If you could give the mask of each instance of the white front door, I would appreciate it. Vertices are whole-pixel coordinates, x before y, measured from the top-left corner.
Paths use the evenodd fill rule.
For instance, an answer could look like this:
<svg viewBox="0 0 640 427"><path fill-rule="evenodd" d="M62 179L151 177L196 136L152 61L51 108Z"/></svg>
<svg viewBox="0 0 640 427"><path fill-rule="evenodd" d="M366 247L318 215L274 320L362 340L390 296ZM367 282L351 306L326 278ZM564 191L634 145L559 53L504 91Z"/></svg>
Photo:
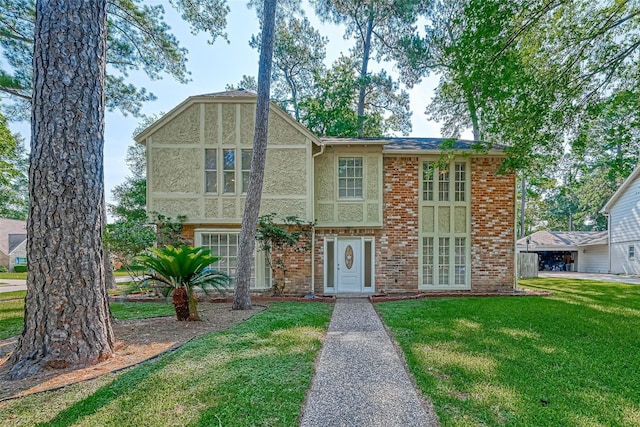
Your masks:
<svg viewBox="0 0 640 427"><path fill-rule="evenodd" d="M362 239L338 239L338 248L336 256L337 284L337 292L346 293L357 293L361 292L363 287L362 268Z"/></svg>

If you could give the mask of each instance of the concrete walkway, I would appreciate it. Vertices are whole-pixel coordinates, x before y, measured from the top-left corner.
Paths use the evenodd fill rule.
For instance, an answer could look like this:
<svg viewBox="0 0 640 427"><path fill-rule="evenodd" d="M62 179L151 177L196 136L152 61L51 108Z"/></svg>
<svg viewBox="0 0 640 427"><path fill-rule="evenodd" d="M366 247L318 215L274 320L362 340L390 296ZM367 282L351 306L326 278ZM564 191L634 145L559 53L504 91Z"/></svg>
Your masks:
<svg viewBox="0 0 640 427"><path fill-rule="evenodd" d="M303 414L300 425L305 427L316 426L438 426L437 419L429 402L425 401L416 389L391 339L370 302L363 298L337 298L328 333L317 366L316 372Z"/></svg>

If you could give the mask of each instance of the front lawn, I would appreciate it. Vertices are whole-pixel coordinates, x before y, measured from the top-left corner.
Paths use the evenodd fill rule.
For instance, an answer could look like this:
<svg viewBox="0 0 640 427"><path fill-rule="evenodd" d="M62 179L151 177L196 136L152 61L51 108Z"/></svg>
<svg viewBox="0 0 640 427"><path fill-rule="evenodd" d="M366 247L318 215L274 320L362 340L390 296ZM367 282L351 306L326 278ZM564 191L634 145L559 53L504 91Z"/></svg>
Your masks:
<svg viewBox="0 0 640 427"><path fill-rule="evenodd" d="M4 339L20 333L23 329L24 299L27 291L16 291L12 292L0 293L0 339ZM171 302L155 303L148 302L140 303L112 302L110 305L112 313L116 319L127 319L142 318L173 315L175 313Z"/></svg>
<svg viewBox="0 0 640 427"><path fill-rule="evenodd" d="M11 279L26 280L27 276L27 272L22 273L8 272L4 273L0 273L0 279Z"/></svg>
<svg viewBox="0 0 640 427"><path fill-rule="evenodd" d="M553 290L554 297L456 298L427 299L405 302L388 302L376 306L405 353L409 367L424 395L430 397L443 426L507 425L512 426L551 426L640 425L640 298L640 286L635 285L564 279L534 279L519 281L522 287Z"/></svg>
<svg viewBox="0 0 640 427"><path fill-rule="evenodd" d="M163 426L176 425L205 426L295 426L314 372L314 362L320 349L333 307L327 304L303 303L278 303L228 331L212 333L193 340L174 353L119 374L109 374L94 380L70 386L61 390L32 395L0 404L0 424L7 426L30 426L37 425L58 426L81 425Z"/></svg>

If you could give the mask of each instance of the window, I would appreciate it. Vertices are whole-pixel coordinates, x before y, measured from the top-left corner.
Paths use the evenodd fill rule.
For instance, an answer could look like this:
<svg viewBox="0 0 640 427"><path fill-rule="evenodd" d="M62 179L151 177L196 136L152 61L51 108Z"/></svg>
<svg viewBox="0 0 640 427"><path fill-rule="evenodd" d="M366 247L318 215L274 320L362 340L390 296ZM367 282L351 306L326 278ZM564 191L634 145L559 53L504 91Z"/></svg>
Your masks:
<svg viewBox="0 0 640 427"><path fill-rule="evenodd" d="M465 201L465 197L466 169L466 162L456 162L455 165L455 202Z"/></svg>
<svg viewBox="0 0 640 427"><path fill-rule="evenodd" d="M434 181L434 162L423 162L423 201L433 201Z"/></svg>
<svg viewBox="0 0 640 427"><path fill-rule="evenodd" d="M250 172L251 172L252 150L248 149L242 149L241 152L241 164L242 186L242 193L246 193L248 189Z"/></svg>
<svg viewBox="0 0 640 427"><path fill-rule="evenodd" d="M470 289L470 229L469 162L461 159L442 160L438 161L426 158L422 162L422 172L420 193L422 197L420 201L420 252L419 287L435 289Z"/></svg>
<svg viewBox="0 0 640 427"><path fill-rule="evenodd" d="M211 250L212 254L221 259L213 265L213 268L224 272L235 278L238 256L239 232L234 231L232 232L201 232L199 240L202 247ZM252 271L252 288L267 288L271 287L271 271L265 256L264 252L257 252L254 267Z"/></svg>
<svg viewBox="0 0 640 427"><path fill-rule="evenodd" d="M223 193L236 193L235 180L235 167L236 163L235 158L235 149L223 149Z"/></svg>
<svg viewBox="0 0 640 427"><path fill-rule="evenodd" d="M449 169L448 165L440 169L439 174L439 201L449 201L449 193L450 181L449 183L450 178Z"/></svg>
<svg viewBox="0 0 640 427"><path fill-rule="evenodd" d="M205 149L205 193L217 193L217 149Z"/></svg>
<svg viewBox="0 0 640 427"><path fill-rule="evenodd" d="M26 265L27 263L27 258L25 257L16 257L15 261L15 265Z"/></svg>
<svg viewBox="0 0 640 427"><path fill-rule="evenodd" d="M362 157L340 157L338 160L338 175L339 199L355 199L363 197L363 161Z"/></svg>
<svg viewBox="0 0 640 427"><path fill-rule="evenodd" d="M634 259L635 257L635 249L634 245L630 245L628 248L628 255L630 260Z"/></svg>
<svg viewBox="0 0 640 427"><path fill-rule="evenodd" d="M326 239L325 244L325 270L325 286L328 288L335 288L335 240Z"/></svg>

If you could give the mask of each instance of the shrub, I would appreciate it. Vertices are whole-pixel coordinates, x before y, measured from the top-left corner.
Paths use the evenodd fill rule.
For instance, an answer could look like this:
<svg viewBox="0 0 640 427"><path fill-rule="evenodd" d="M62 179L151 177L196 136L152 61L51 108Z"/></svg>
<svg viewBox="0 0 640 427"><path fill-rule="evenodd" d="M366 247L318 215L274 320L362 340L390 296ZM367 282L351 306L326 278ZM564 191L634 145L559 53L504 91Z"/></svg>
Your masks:
<svg viewBox="0 0 640 427"><path fill-rule="evenodd" d="M17 273L22 273L27 272L27 266L25 265L18 265L14 266L14 271Z"/></svg>
<svg viewBox="0 0 640 427"><path fill-rule="evenodd" d="M8 268L6 266L2 265L0 265L0 273L4 273L8 272Z"/></svg>

